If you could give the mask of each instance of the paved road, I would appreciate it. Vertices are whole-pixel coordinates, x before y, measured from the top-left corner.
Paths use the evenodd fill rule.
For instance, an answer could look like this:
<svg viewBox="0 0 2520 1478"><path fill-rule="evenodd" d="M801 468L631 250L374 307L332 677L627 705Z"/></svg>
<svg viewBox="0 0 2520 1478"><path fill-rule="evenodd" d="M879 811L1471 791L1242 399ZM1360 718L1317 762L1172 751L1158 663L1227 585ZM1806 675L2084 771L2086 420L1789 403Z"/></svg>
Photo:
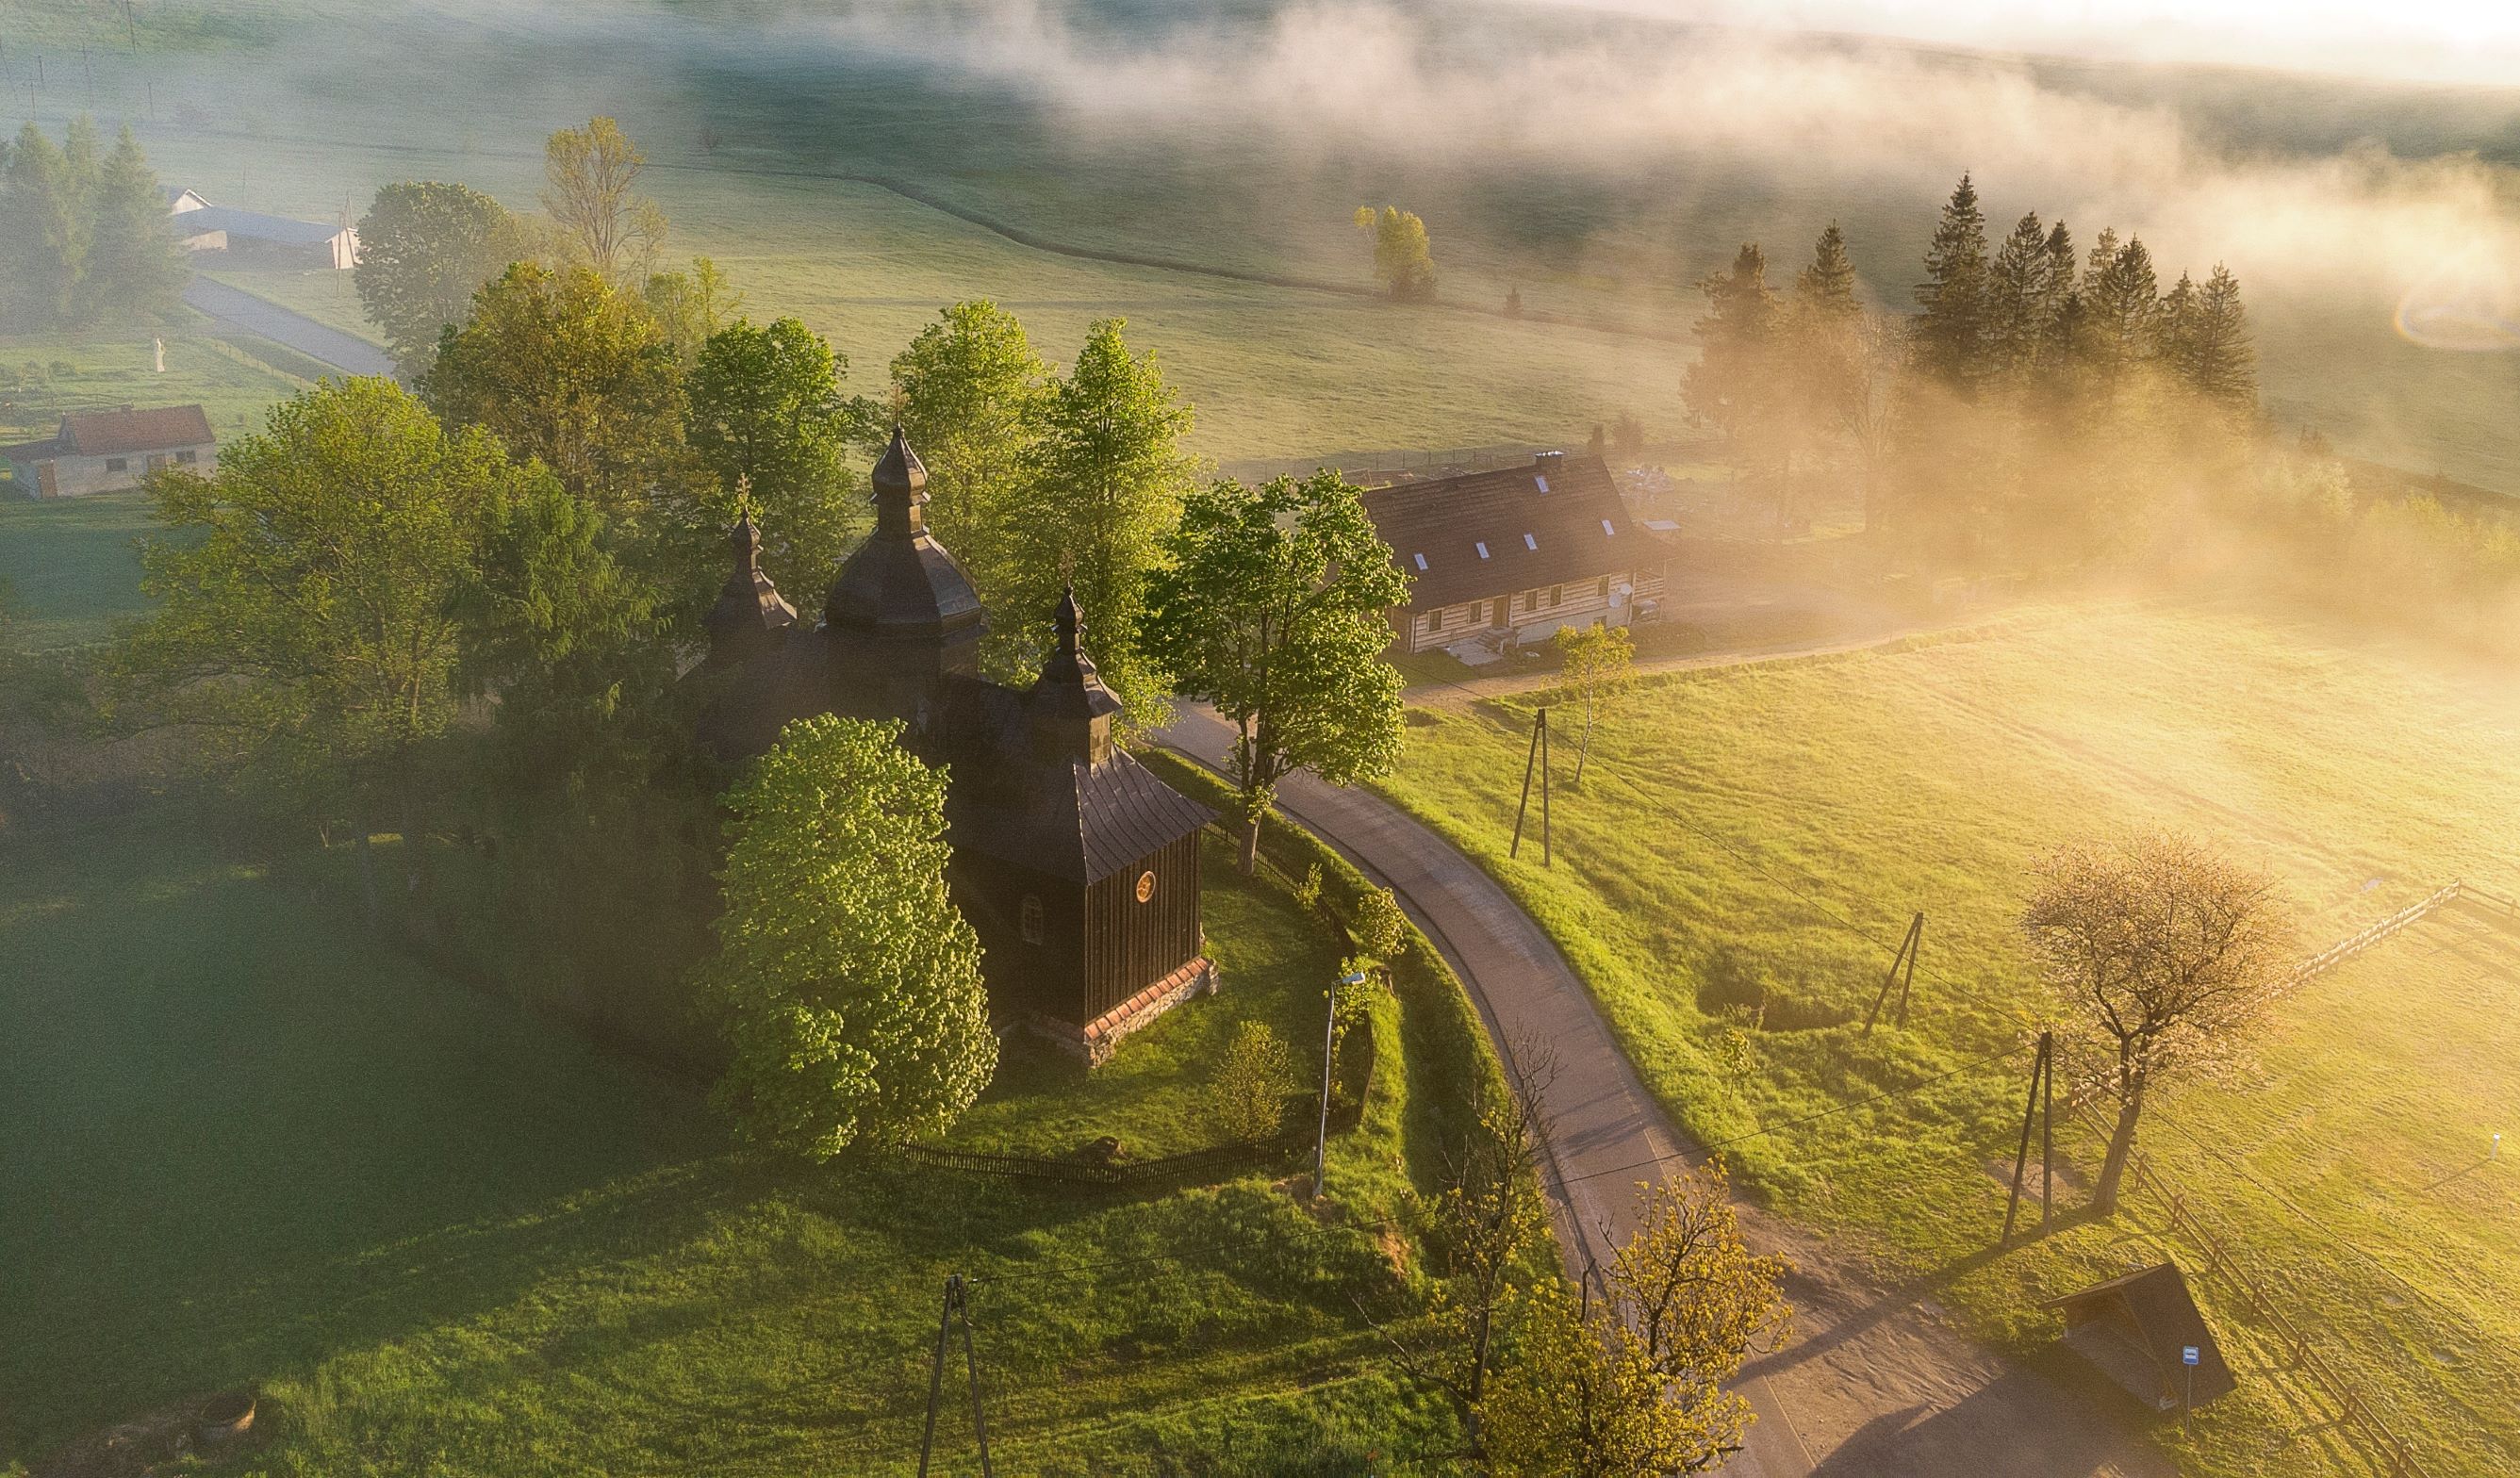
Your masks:
<svg viewBox="0 0 2520 1478"><path fill-rule="evenodd" d="M2171 1475L2170 1465L2102 1411L2033 1373L2013 1368L1943 1323L1931 1302L1938 1278L1885 1288L1861 1260L1744 1206L1744 1233L1758 1247L1785 1252L1798 1267L1786 1289L1796 1308L1796 1341L1750 1366L1741 1386L1759 1415L1744 1453L1726 1469L1739 1478L1796 1478L1808 1474L2065 1478L2075 1475ZM1690 1147L1636 1074L1578 977L1544 931L1492 877L1422 824L1377 796L1296 776L1280 787L1280 808L1394 892L1460 974L1507 1060L1540 1043L1554 1053L1556 1073L1546 1099L1552 1142L1551 1193L1571 1274L1588 1256L1603 1264L1634 1223L1634 1187L1656 1173L1619 1169ZM1210 709L1187 705L1160 738L1167 746L1212 768L1221 767L1233 733Z"/></svg>
<svg viewBox="0 0 2520 1478"><path fill-rule="evenodd" d="M394 365L383 350L356 336L329 327L266 299L220 282L196 276L184 291L184 301L201 312L293 350L347 375L392 377Z"/></svg>

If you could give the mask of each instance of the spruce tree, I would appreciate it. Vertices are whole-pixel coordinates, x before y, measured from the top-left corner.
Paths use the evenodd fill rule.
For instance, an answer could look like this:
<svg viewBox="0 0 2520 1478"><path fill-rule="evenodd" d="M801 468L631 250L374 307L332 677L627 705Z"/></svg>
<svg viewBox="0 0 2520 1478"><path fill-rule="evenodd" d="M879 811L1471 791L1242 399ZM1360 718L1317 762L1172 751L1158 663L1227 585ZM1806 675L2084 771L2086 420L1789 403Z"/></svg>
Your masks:
<svg viewBox="0 0 2520 1478"><path fill-rule="evenodd" d="M79 290L76 315L82 322L107 317L130 322L168 318L180 308L182 291L191 274L169 230L158 180L126 126L100 170L93 195L92 241Z"/></svg>
<svg viewBox="0 0 2520 1478"><path fill-rule="evenodd" d="M2092 248L2084 282L2083 357L2097 378L2104 392L2113 392L2129 369L2148 358L2157 344L2157 323L2160 307L2157 281L2147 248L2135 237L2120 246L2113 232L2104 231Z"/></svg>
<svg viewBox="0 0 2520 1478"><path fill-rule="evenodd" d="M1918 362L1927 373L1958 391L1970 391L1984 376L1987 361L1986 307L1989 270L1983 213L1970 177L1964 174L1945 206L1925 259L1927 280L1915 286L1915 298L1923 310L1914 336Z"/></svg>
<svg viewBox="0 0 2520 1478"><path fill-rule="evenodd" d="M71 158L31 121L24 126L9 157L5 192L0 194L0 291L8 291L10 318L30 327L53 327L70 320L87 254L89 219Z"/></svg>
<svg viewBox="0 0 2520 1478"><path fill-rule="evenodd" d="M1812 317L1825 324L1844 324L1860 316L1862 309L1855 292L1856 277L1840 227L1832 221L1816 242L1813 261L1798 274L1795 285L1796 306Z"/></svg>
<svg viewBox="0 0 2520 1478"><path fill-rule="evenodd" d="M1708 309L1692 326L1700 343L1700 359L1685 372L1683 401L1691 417L1717 429L1737 468L1760 463L1765 431L1774 424L1777 405L1778 308L1774 291L1766 285L1764 249L1754 243L1741 246L1729 272L1711 274L1697 284Z"/></svg>
<svg viewBox="0 0 2520 1478"><path fill-rule="evenodd" d="M2255 408L2257 397L2254 348L2249 338L2239 286L2227 267L2218 263L2196 295L2187 336L2185 373L2190 383L2204 396L2236 414Z"/></svg>
<svg viewBox="0 0 2520 1478"><path fill-rule="evenodd" d="M2031 371L2048 341L2055 306L2048 234L2035 212L2022 216L1997 252L1990 274L1987 300L1987 336L1990 370L1997 378L2011 381Z"/></svg>

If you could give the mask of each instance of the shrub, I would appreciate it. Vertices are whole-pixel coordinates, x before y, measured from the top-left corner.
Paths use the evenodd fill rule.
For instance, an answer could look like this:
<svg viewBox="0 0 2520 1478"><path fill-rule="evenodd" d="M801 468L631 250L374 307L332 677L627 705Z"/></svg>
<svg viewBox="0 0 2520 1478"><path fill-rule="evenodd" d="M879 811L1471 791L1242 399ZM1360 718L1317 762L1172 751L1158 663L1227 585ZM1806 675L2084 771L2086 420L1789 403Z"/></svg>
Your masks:
<svg viewBox="0 0 2520 1478"><path fill-rule="evenodd" d="M1361 949L1370 958L1387 964L1396 961L1405 953L1408 927L1406 918L1393 892L1388 888L1373 887L1366 890L1358 900L1352 930Z"/></svg>
<svg viewBox="0 0 2520 1478"><path fill-rule="evenodd" d="M1294 1091L1293 1063L1289 1051L1267 1023L1247 1020L1238 1026L1210 1087L1215 1109L1227 1132L1239 1142L1259 1144L1275 1137L1283 1126L1289 1097Z"/></svg>

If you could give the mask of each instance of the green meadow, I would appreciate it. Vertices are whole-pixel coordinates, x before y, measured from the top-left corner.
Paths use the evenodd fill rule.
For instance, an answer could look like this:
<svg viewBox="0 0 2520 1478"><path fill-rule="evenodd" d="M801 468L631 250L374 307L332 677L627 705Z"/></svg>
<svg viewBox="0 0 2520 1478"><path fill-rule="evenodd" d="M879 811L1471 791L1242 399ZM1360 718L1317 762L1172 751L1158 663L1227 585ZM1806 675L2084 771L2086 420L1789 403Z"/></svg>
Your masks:
<svg viewBox="0 0 2520 1478"><path fill-rule="evenodd" d="M2056 1332L2035 1303L2157 1252L2162 1208L2137 1195L2131 1215L1993 1257L2036 1027L2053 1011L2015 930L2027 868L2046 847L2121 826L2162 823L2202 833L2274 872L2298 914L2305 956L2457 877L2520 891L2509 819L2520 812L2520 692L2508 678L2294 619L2223 606L2126 605L2032 609L1982 628L1844 656L1724 668L1646 681L1599 726L1582 789L1560 783L1553 810L1554 867L1507 858L1532 701L1420 708L1392 794L1489 867L1549 927L1599 1000L1649 1085L1701 1142L1721 1142L1740 1183L1795 1219L1876 1254L1887 1277L1924 1279L2000 1344L2027 1353ZM2504 1472L2520 1439L2505 1394L2520 1377L2520 1241L2509 1219L2520 1164L2482 1161L2512 1108L2511 1024L2520 1002L2520 919L2458 908L2384 945L2287 1001L2250 1074L2171 1095L2143 1141L2198 1205L2285 1288L2331 1354L2364 1374L2440 1472ZM2193 1452L2164 1433L2199 1473L2359 1470L2296 1404L2306 1399L2229 1285L2202 1283L2208 1313L2244 1350L2241 1392L2204 1412ZM1910 1026L1860 1025L1912 912L1928 916ZM2072 1207L2099 1144L2077 1127L2059 1130Z"/></svg>
<svg viewBox="0 0 2520 1478"><path fill-rule="evenodd" d="M13 1132L0 1146L0 1257L16 1272L0 1288L0 1463L224 1385L258 1384L271 1436L240 1470L281 1473L901 1472L916 1462L942 1280L967 1275L998 1470L1033 1473L1361 1473L1373 1455L1440 1451L1459 1440L1449 1411L1397 1384L1358 1305L1406 1321L1410 1260L1379 1229L1431 1163L1431 1142L1485 1053L1457 986L1419 969L1375 1006L1373 1081L1361 1125L1331 1144L1332 1211L1317 1219L1257 1171L1183 1190L1067 1193L870 1160L817 1169L739 1153L698 1091L643 1072L384 949L299 868L240 863L203 829L161 823L13 844L0 871L0 1039L12 1044L0 1103ZM1062 1155L1106 1133L1140 1155L1204 1142L1191 1063L1243 1018L1308 1037L1339 944L1281 892L1236 879L1220 843L1209 860L1208 925L1226 962L1228 988L1134 1036L1093 1083L1023 1046L949 1143ZM978 1470L961 1375L952 1377L940 1471Z"/></svg>

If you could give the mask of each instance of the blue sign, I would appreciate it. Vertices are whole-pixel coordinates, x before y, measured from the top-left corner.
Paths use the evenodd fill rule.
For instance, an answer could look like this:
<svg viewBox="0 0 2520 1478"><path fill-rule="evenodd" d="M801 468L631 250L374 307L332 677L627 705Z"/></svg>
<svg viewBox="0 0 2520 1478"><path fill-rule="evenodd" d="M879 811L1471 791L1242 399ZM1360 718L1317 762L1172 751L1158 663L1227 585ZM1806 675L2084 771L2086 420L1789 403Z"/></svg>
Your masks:
<svg viewBox="0 0 2520 1478"><path fill-rule="evenodd" d="M2199 1347L2191 1345L2182 1346L2182 1364L2190 1367L2197 1366L2200 1363L2200 1352Z"/></svg>

